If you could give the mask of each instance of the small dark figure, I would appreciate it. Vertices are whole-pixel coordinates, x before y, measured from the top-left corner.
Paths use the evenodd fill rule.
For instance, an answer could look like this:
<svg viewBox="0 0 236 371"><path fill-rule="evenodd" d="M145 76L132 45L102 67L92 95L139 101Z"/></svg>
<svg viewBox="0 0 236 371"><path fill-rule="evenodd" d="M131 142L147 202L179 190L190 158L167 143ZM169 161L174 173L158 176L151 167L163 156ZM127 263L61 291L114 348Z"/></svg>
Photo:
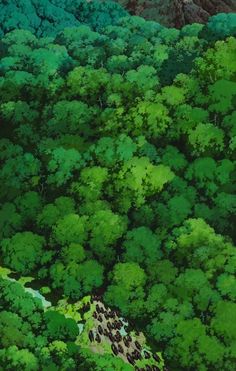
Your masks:
<svg viewBox="0 0 236 371"><path fill-rule="evenodd" d="M89 333L89 339L92 343L94 340L94 335L92 330L90 330Z"/></svg>
<svg viewBox="0 0 236 371"><path fill-rule="evenodd" d="M121 329L122 327L123 326L121 321L118 321L117 325L118 329Z"/></svg>
<svg viewBox="0 0 236 371"><path fill-rule="evenodd" d="M100 307L100 312L103 313L105 312L103 307Z"/></svg>
<svg viewBox="0 0 236 371"><path fill-rule="evenodd" d="M121 338L121 335L119 331L116 331L116 335L120 338Z"/></svg>
<svg viewBox="0 0 236 371"><path fill-rule="evenodd" d="M95 339L99 344L101 342L101 338L100 338L99 334L97 334Z"/></svg>
<svg viewBox="0 0 236 371"><path fill-rule="evenodd" d="M109 333L107 329L105 327L104 331L103 331L105 336L108 336Z"/></svg>
<svg viewBox="0 0 236 371"><path fill-rule="evenodd" d="M132 340L131 336L129 335L126 336L126 337L129 342L133 341Z"/></svg>
<svg viewBox="0 0 236 371"><path fill-rule="evenodd" d="M135 363L134 359L133 358L130 354L127 353L127 359L130 364L134 365Z"/></svg>
<svg viewBox="0 0 236 371"><path fill-rule="evenodd" d="M130 346L130 344L126 338L123 339L125 346L129 348Z"/></svg>
<svg viewBox="0 0 236 371"><path fill-rule="evenodd" d="M101 322L103 321L102 316L100 314L98 317L98 321Z"/></svg>
<svg viewBox="0 0 236 371"><path fill-rule="evenodd" d="M112 328L111 323L108 321L107 323L107 327L111 332Z"/></svg>
<svg viewBox="0 0 236 371"><path fill-rule="evenodd" d="M132 353L132 357L137 360L138 358L136 351L133 351Z"/></svg>
<svg viewBox="0 0 236 371"><path fill-rule="evenodd" d="M151 366L147 365L146 366L146 371L152 371L152 370Z"/></svg>
<svg viewBox="0 0 236 371"><path fill-rule="evenodd" d="M114 329L113 323L111 322L110 321L111 330Z"/></svg>
<svg viewBox="0 0 236 371"><path fill-rule="evenodd" d="M100 308L98 304L96 304L96 310L99 314L100 312Z"/></svg>
<svg viewBox="0 0 236 371"><path fill-rule="evenodd" d="M97 317L97 313L96 310L93 314L93 316L96 320L98 316Z"/></svg>
<svg viewBox="0 0 236 371"><path fill-rule="evenodd" d="M98 331L100 335L103 335L103 330L100 324L98 327Z"/></svg>
<svg viewBox="0 0 236 371"><path fill-rule="evenodd" d="M153 354L153 359L158 362L159 360L160 362L160 357L156 354Z"/></svg>
<svg viewBox="0 0 236 371"><path fill-rule="evenodd" d="M112 344L111 347L112 350L115 355L118 355L118 350L114 344Z"/></svg>
<svg viewBox="0 0 236 371"><path fill-rule="evenodd" d="M120 353L124 353L123 347L119 344L118 345L118 349Z"/></svg>
<svg viewBox="0 0 236 371"><path fill-rule="evenodd" d="M114 338L111 332L109 332L108 336L111 342L114 342Z"/></svg>
<svg viewBox="0 0 236 371"><path fill-rule="evenodd" d="M150 359L151 356L149 355L151 354L146 351L144 351L145 360L146 359Z"/></svg>
<svg viewBox="0 0 236 371"><path fill-rule="evenodd" d="M115 312L113 310L111 313L111 316L114 320L115 316Z"/></svg>
<svg viewBox="0 0 236 371"><path fill-rule="evenodd" d="M106 311L104 315L106 319L107 321L109 318L109 316L107 312Z"/></svg>
<svg viewBox="0 0 236 371"><path fill-rule="evenodd" d="M113 324L113 329L116 330L117 330L116 321L114 321Z"/></svg>
<svg viewBox="0 0 236 371"><path fill-rule="evenodd" d="M157 366L153 365L152 368L153 371L160 371L160 370Z"/></svg>
<svg viewBox="0 0 236 371"><path fill-rule="evenodd" d="M135 345L138 350L141 350L141 346L139 342L137 341L135 341Z"/></svg>

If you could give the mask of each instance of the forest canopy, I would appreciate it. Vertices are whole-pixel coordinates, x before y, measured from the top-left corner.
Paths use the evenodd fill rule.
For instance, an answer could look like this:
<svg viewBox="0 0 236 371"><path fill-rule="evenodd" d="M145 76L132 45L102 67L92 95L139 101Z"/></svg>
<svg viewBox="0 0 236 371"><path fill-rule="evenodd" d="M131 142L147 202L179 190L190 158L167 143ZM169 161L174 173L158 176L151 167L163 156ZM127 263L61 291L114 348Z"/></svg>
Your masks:
<svg viewBox="0 0 236 371"><path fill-rule="evenodd" d="M169 369L175 371L233 370L235 366L236 272L235 225L236 197L235 193L236 117L236 14L216 14L205 24L191 24L178 30L135 16L131 16L116 3L106 2L62 1L6 1L0 4L0 120L1 124L0 155L0 258L1 264L19 275L31 275L39 284L45 282L54 291L73 302L98 291L102 293L104 302L117 310L134 324L135 328L144 332L156 350L161 350ZM75 322L54 311L44 312L39 301L25 294L17 284L0 279L0 370L77 370L79 365L87 370L101 370L111 364L114 370L129 370L118 358L88 354L74 343L79 330Z"/></svg>

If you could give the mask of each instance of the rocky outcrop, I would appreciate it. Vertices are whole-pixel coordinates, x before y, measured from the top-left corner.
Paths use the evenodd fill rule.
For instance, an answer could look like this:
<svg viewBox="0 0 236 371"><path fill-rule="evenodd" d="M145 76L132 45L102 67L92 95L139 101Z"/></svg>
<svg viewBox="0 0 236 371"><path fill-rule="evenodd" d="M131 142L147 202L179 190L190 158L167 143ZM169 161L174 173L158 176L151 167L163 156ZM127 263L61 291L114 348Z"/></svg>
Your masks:
<svg viewBox="0 0 236 371"><path fill-rule="evenodd" d="M223 13L236 12L236 0L128 0L130 1L122 0L116 0L119 2L132 14L138 15L150 20L154 20L166 26L180 28L186 24L197 23L203 23L207 22L208 18L213 15L219 13Z"/></svg>

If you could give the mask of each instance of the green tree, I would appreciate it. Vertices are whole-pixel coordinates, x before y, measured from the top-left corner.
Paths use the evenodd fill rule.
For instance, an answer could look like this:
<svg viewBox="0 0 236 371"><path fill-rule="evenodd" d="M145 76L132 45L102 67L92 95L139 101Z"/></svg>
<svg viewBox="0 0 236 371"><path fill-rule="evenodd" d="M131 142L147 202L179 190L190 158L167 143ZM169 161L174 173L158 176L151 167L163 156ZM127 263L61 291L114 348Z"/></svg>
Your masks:
<svg viewBox="0 0 236 371"><path fill-rule="evenodd" d="M103 282L103 273L104 271L103 266L94 260L86 260L78 263L74 260L70 262L65 265L59 260L51 266L50 271L50 276L53 282L52 284L54 288L62 288L65 295L77 300L82 298L83 295L90 293L92 289L96 288L101 286ZM88 271L90 273L88 276Z"/></svg>
<svg viewBox="0 0 236 371"><path fill-rule="evenodd" d="M85 216L80 216L76 214L71 213L58 220L55 226L53 226L52 233L53 240L54 240L56 244L58 244L62 246L66 245L70 243L83 243L87 238L87 217Z"/></svg>
<svg viewBox="0 0 236 371"><path fill-rule="evenodd" d="M1 347L4 348L8 348L9 346L16 345L20 347L25 347L26 349L28 344L29 346L29 340L27 339L30 335L31 329L28 323L24 323L20 317L15 313L5 311L1 311L0 316Z"/></svg>
<svg viewBox="0 0 236 371"><path fill-rule="evenodd" d="M105 301L110 305L116 306L126 315L128 315L134 318L140 317L144 311L144 286L147 278L145 273L143 269L137 264L132 262L133 263L117 263L114 268L111 274L112 278L112 284L108 288L105 294Z"/></svg>
<svg viewBox="0 0 236 371"><path fill-rule="evenodd" d="M206 327L202 324L200 320L195 318L195 319L181 321L177 324L176 331L176 338L173 340L171 340L171 349L168 355L172 357L183 367L190 367L205 370L208 368L215 367L216 363L219 370L224 365L223 361L224 355L224 346L219 341L216 337L207 335L206 331Z"/></svg>
<svg viewBox="0 0 236 371"><path fill-rule="evenodd" d="M217 336L222 337L223 337L225 343L229 345L234 343L235 341L235 333L236 335L235 326L235 321L234 321L236 314L236 304L232 302L228 301L223 301L223 300L218 302L214 309L214 316L212 319L211 324L212 328Z"/></svg>
<svg viewBox="0 0 236 371"><path fill-rule="evenodd" d="M19 231L22 227L22 219L21 215L17 212L15 205L11 203L4 203L1 208L0 213L0 233L1 239L5 237L11 237L15 232Z"/></svg>
<svg viewBox="0 0 236 371"><path fill-rule="evenodd" d="M41 195L34 191L30 191L23 194L15 199L15 203L19 212L23 219L24 223L31 223L35 221L42 208L42 200L40 196Z"/></svg>
<svg viewBox="0 0 236 371"><path fill-rule="evenodd" d="M201 155L203 153L209 153L216 152L214 151L220 152L224 150L224 133L222 129L218 128L212 124L203 124L201 123L197 125L195 129L190 132L189 139L190 144L192 145L194 149L193 153Z"/></svg>
<svg viewBox="0 0 236 371"><path fill-rule="evenodd" d="M27 191L31 187L37 185L39 181L40 161L36 158L30 153L25 153L25 154L11 158L7 159L3 165L0 172L0 178L2 185L2 189L1 193L5 196L7 194L7 190L11 189L15 189L19 191Z"/></svg>
<svg viewBox="0 0 236 371"><path fill-rule="evenodd" d="M157 166L153 165L147 157L134 157L128 161L124 164L119 172L115 181L115 191L119 193L119 199L120 206L122 210L127 211L132 205L136 207L142 206L145 202L147 197L153 195L162 190L165 184L171 181L174 177L174 173L170 169L170 168L161 164Z"/></svg>
<svg viewBox="0 0 236 371"><path fill-rule="evenodd" d="M48 121L47 125L49 134L63 134L70 133L83 134L87 136L91 130L90 127L90 123L93 122L94 117L94 110L84 103L76 100L70 101L63 100L56 103L53 107L52 118Z"/></svg>
<svg viewBox="0 0 236 371"><path fill-rule="evenodd" d="M123 245L124 251L123 257L126 262L134 262L144 266L148 267L155 264L162 254L160 248L160 241L157 235L154 234L149 228L143 227L139 227L127 232Z"/></svg>
<svg viewBox="0 0 236 371"><path fill-rule="evenodd" d="M77 325L75 321L73 319L69 318L65 318L65 316L55 311L48 311L44 313L44 316L46 324L46 328L44 331L45 335L51 340L60 340L71 341L75 340L77 335L79 334L79 330Z"/></svg>
<svg viewBox="0 0 236 371"><path fill-rule="evenodd" d="M94 201L100 198L104 187L104 183L105 183L108 177L108 170L99 166L92 167L86 167L81 170L80 177L80 182L73 182L71 188L71 192L84 200L89 201Z"/></svg>
<svg viewBox="0 0 236 371"><path fill-rule="evenodd" d="M101 68L97 70L95 70L89 67L84 67L80 66L75 68L74 70L69 73L67 81L68 93L71 98L78 98L83 99L92 104L96 104L96 97L103 95L103 91L106 87L109 81L110 76L105 69Z"/></svg>
<svg viewBox="0 0 236 371"><path fill-rule="evenodd" d="M165 134L167 130L171 123L171 119L167 108L163 104L159 102L151 102L140 100L138 100L138 104L131 108L127 116L127 126L130 130L134 136L141 135L145 132L148 139L152 138L159 139Z"/></svg>
<svg viewBox="0 0 236 371"><path fill-rule="evenodd" d="M38 361L34 354L27 349L19 349L17 346L13 345L8 348L0 350L1 369L10 370L14 368L14 369L18 370L23 369L26 371L34 371L39 369L38 366Z"/></svg>
<svg viewBox="0 0 236 371"><path fill-rule="evenodd" d="M81 168L83 162L82 161L80 153L76 150L72 148L73 149L65 149L61 147L57 147L57 148L53 150L49 150L48 153L51 157L49 161L47 166L48 172L47 183L50 184L55 185L58 187L63 185L67 183L67 181L73 177L73 173Z"/></svg>
<svg viewBox="0 0 236 371"><path fill-rule="evenodd" d="M31 273L39 266L44 253L45 239L41 236L38 235L31 232L20 232L22 233L17 233L11 238L2 240L1 245L3 260L6 265L20 273L25 274ZM43 260L47 260L46 255ZM50 258L50 255L47 257Z"/></svg>
<svg viewBox="0 0 236 371"><path fill-rule="evenodd" d="M236 34L235 28L236 22L236 18L235 14L231 13L227 14L223 13L221 13L211 17L206 25L203 29L200 35L205 38L209 40L216 41L214 40L224 39L229 36L235 36Z"/></svg>
<svg viewBox="0 0 236 371"><path fill-rule="evenodd" d="M176 333L176 328L180 322L186 319L192 318L194 312L191 303L185 301L181 303L175 298L168 298L165 302L165 292L162 286L158 286L158 290L162 289L160 300L158 303L162 308L162 310L157 310L154 317L150 323L147 328L150 333L156 341L160 342L165 342L168 348L166 352L168 355L169 348L168 343L173 339L175 339ZM151 292L152 296L154 294ZM149 296L149 301L151 298ZM164 300L164 303L161 302Z"/></svg>
<svg viewBox="0 0 236 371"><path fill-rule="evenodd" d="M37 225L44 230L50 228L57 223L58 220L65 216L69 214L73 214L75 211L75 206L74 201L71 197L61 196L56 199L55 199L53 204L48 204L43 207L41 212L38 214L37 219Z"/></svg>
<svg viewBox="0 0 236 371"><path fill-rule="evenodd" d="M115 252L113 247L116 243L118 239L122 237L125 232L127 227L127 223L126 218L114 213L110 210L101 210L96 212L90 217L89 221L89 225L90 235L89 244L92 250L101 262L105 262L109 263L113 260Z"/></svg>

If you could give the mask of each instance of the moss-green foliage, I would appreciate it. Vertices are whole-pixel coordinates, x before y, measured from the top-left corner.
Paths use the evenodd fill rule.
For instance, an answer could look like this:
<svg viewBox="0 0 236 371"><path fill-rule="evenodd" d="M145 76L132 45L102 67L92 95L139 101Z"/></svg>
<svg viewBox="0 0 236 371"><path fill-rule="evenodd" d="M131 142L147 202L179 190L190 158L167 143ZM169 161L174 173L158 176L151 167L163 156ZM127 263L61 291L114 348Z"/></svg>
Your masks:
<svg viewBox="0 0 236 371"><path fill-rule="evenodd" d="M120 5L108 0L105 5L102 1L96 0L91 2L83 0L3 0L0 5L0 36L14 29L26 29L32 32L38 36L42 36L55 35L67 27L77 26L81 23L87 23L96 29L113 23L121 17L127 15L127 13Z"/></svg>
<svg viewBox="0 0 236 371"><path fill-rule="evenodd" d="M80 363L79 348L74 343L79 332L76 322L72 319L68 319L63 315L58 312L52 310L44 312L40 299L33 298L31 294L25 292L24 288L18 283L12 282L7 279L0 278L0 330L1 334L0 343L0 370L13 370L14 368L34 371L39 369L62 370L76 370Z"/></svg>
<svg viewBox="0 0 236 371"><path fill-rule="evenodd" d="M172 370L233 370L235 366L235 332L233 328L236 300L234 279L236 270L235 235L235 155L236 143L235 112L236 90L235 73L236 41L234 35L234 15L219 15L210 19L206 26L192 25L179 30L168 29L138 17L127 16L112 3L104 4L75 2L75 7L67 0L62 7L54 0L49 7L18 7L19 24L7 15L15 13L14 2L2 2L3 31L0 43L0 119L1 123L0 156L0 203L0 259L2 264L20 274L29 274L56 293L75 301L98 289L103 292L106 303L117 308L139 328L147 332L156 350L161 350ZM34 337L24 314L21 319L15 307L11 311L3 300L1 317L5 327L18 331L10 341L7 336L1 354L3 366L19 363L19 369L41 369L40 358L34 351ZM69 343L74 332L65 326L65 335L51 338L61 330L57 325L63 318L44 318L52 324L48 329L42 326L43 333L52 344L48 345L38 338L48 369L73 370L78 349ZM119 360L83 354L84 369L124 369ZM54 20L49 26L46 15L41 25L32 17L24 18L22 14L30 14L30 10L53 15ZM41 328L41 317L37 315L35 329ZM75 20L70 22L68 13Z"/></svg>

